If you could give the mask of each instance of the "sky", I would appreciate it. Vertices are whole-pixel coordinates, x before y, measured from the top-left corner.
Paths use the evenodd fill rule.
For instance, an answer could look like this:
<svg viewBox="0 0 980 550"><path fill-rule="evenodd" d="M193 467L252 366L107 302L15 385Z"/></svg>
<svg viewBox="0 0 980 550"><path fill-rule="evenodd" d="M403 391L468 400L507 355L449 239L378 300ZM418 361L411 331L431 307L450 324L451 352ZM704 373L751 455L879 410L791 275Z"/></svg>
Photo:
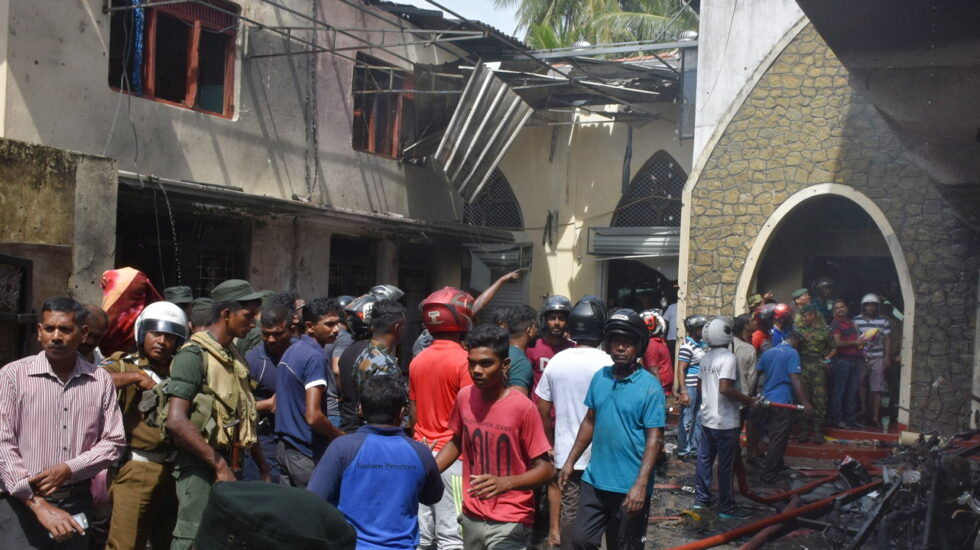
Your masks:
<svg viewBox="0 0 980 550"><path fill-rule="evenodd" d="M500 30L509 35L514 35L517 24L515 16L516 6L505 8L497 8L492 0L435 0L440 4L457 13L469 19L479 20ZM400 3L409 4L428 9L439 10L425 0L394 0ZM446 14L447 17L452 17Z"/></svg>

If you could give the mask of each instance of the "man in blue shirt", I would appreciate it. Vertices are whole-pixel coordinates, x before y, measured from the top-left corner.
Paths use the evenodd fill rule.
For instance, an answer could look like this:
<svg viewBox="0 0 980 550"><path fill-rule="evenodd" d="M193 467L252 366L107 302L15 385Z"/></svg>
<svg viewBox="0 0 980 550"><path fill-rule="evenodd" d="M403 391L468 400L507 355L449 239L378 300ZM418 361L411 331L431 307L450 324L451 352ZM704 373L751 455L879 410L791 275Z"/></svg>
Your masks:
<svg viewBox="0 0 980 550"><path fill-rule="evenodd" d="M650 337L645 323L635 311L621 308L609 316L604 327L606 346L614 364L598 371L592 379L585 400L588 410L560 474L559 485L563 488L572 474L575 463L589 445L593 442L591 460L582 477L580 501L572 534L572 541L576 549L598 549L606 532L606 548L643 549L648 524L649 508L654 478L653 469L659 449L665 420L664 393L659 381L638 363Z"/></svg>
<svg viewBox="0 0 980 550"><path fill-rule="evenodd" d="M782 342L763 353L755 369L764 375L765 383L763 394L765 399L773 403L792 404L798 401L803 405L806 414L812 414L812 407L808 400L800 379L801 363L799 354L795 348L800 340L799 334L790 328L784 331ZM784 469L783 457L793 424L796 411L790 409L771 407L768 412L769 416L769 443L767 449L762 480L771 483L776 481L779 473ZM755 393L760 376L756 381L753 393Z"/></svg>
<svg viewBox="0 0 980 550"><path fill-rule="evenodd" d="M269 466L270 482L278 483L280 475L280 466L276 458L275 423L275 398L277 366L286 350L291 345L291 334L289 327L291 312L289 307L283 304L272 303L264 306L261 312L260 323L262 343L248 351L246 357L251 377L255 382L254 394L259 418L258 425L258 441L262 448ZM260 471L252 458L246 456L245 467L245 479L255 481L260 480Z"/></svg>
<svg viewBox="0 0 980 550"><path fill-rule="evenodd" d="M355 433L340 438L331 444L313 473L308 489L337 507L357 530L357 550L393 549L413 550L419 542L418 513L420 503L431 506L441 499L444 488L435 460L426 446L407 437L400 427L408 400L404 382L400 376L373 376L364 382L360 399L362 415L367 423Z"/></svg>
<svg viewBox="0 0 980 550"><path fill-rule="evenodd" d="M305 304L302 309L302 318L305 334L285 351L277 369L276 394L276 435L278 440L277 455L282 471L280 484L305 488L315 465L331 440L344 434L336 425L339 421L339 409L336 400L336 384L324 346L334 341L339 331L339 320L343 312L336 300L328 298L317 298ZM333 415L336 423L329 418Z"/></svg>

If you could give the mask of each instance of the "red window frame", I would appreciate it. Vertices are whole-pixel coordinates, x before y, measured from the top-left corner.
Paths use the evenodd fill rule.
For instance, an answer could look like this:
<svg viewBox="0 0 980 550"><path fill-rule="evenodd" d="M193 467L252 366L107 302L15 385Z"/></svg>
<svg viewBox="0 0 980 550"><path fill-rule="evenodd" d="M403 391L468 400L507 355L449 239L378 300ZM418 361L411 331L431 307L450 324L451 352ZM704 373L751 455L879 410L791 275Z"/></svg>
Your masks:
<svg viewBox="0 0 980 550"><path fill-rule="evenodd" d="M352 92L354 96L353 109L353 124L364 123L367 127L367 142L361 148L356 140L351 139L354 150L397 160L401 157L401 143L404 111L414 98L414 94L410 92L402 92L390 94L358 94L357 83L357 71L374 71L381 72L389 69L369 68L390 66L392 71L398 71L397 67L392 66L359 53L358 57L359 63L354 66L354 77L352 81ZM383 95L397 95L396 111L393 117L382 118L379 102ZM414 75L410 74L399 75L397 88L407 90L414 89ZM390 141L390 146L384 149L378 145L382 129ZM366 112L359 104L370 100L372 107ZM386 122L384 128L380 128L382 119Z"/></svg>
<svg viewBox="0 0 980 550"><path fill-rule="evenodd" d="M143 70L144 92L141 97L162 103L228 119L234 117L234 85L237 25L229 29L221 26L215 22L207 21L201 13L208 8L199 4L174 4L174 5L145 8L145 49ZM186 91L183 101L179 102L156 97L156 38L158 26L158 17L160 13L179 19L191 25L188 41ZM218 31L227 36L225 56L224 92L222 113L201 108L197 105L200 35L204 28L214 31ZM240 7L230 3L211 0L213 4L227 10L240 14ZM132 92L112 86L115 90L125 93Z"/></svg>

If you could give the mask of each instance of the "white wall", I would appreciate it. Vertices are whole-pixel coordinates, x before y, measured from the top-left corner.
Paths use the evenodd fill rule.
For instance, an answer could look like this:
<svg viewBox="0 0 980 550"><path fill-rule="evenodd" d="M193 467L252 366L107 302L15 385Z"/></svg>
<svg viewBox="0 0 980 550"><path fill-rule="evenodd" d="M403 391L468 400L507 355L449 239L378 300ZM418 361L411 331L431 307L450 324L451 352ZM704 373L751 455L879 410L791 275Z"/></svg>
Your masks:
<svg viewBox="0 0 980 550"><path fill-rule="evenodd" d="M760 63L768 57L773 48L804 15L794 0L701 0L698 54L697 96L693 153L696 163L716 128L728 112L739 93L760 68Z"/></svg>

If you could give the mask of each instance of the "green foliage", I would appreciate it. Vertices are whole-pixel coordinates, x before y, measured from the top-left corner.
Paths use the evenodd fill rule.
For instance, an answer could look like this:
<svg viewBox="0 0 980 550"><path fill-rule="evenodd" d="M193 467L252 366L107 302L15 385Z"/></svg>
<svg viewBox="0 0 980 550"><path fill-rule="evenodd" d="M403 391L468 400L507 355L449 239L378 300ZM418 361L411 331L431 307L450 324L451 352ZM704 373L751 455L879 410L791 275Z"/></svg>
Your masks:
<svg viewBox="0 0 980 550"><path fill-rule="evenodd" d="M498 7L517 7L519 30L526 30L525 41L534 49L551 49L571 46L574 42L582 40L595 44L661 39L672 40L680 30L692 29L696 31L698 24L697 16L690 8L684 8L684 0L493 0ZM679 13L675 20L670 21Z"/></svg>

